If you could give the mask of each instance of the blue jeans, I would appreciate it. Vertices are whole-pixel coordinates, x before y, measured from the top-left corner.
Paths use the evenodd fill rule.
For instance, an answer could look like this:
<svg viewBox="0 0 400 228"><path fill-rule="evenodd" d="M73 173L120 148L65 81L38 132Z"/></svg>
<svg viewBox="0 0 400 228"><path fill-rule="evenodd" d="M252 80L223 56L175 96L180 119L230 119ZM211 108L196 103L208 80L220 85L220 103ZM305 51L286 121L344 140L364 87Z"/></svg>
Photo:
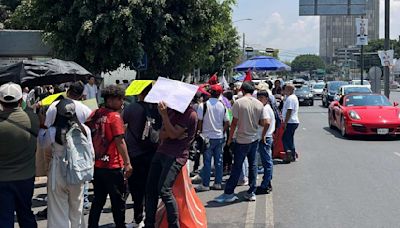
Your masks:
<svg viewBox="0 0 400 228"><path fill-rule="evenodd" d="M227 182L225 187L224 194L233 194L239 179L240 175L242 171L242 166L244 161L246 157L248 158L249 168L249 185L250 187L247 193L254 193L256 188L257 168L256 154L258 145L258 141L255 141L249 144L243 144L235 143L233 149L234 161L230 177Z"/></svg>
<svg viewBox="0 0 400 228"><path fill-rule="evenodd" d="M294 156L296 152L295 148L294 139L294 135L297 128L298 128L299 124L295 123L288 123L285 130L282 138L284 149L287 152L289 150L292 152L293 156Z"/></svg>
<svg viewBox="0 0 400 228"><path fill-rule="evenodd" d="M34 190L34 178L30 178L25 180L0 182L0 200L1 204L0 209L0 226L9 228L14 226L14 210L16 213L18 222L20 227L32 228L36 228L37 224L33 213L31 209L32 205L32 198Z"/></svg>
<svg viewBox="0 0 400 228"><path fill-rule="evenodd" d="M214 160L215 174L215 184L221 184L222 182L223 173L222 160L222 151L223 147L224 139L210 139L210 143L208 147L205 151L203 155L204 165L201 171L201 175L203 183L204 186L208 187L210 182L211 170L211 162L212 156Z"/></svg>
<svg viewBox="0 0 400 228"><path fill-rule="evenodd" d="M259 143L258 150L260 157L264 170L263 180L261 184L261 188L267 188L269 185L272 179L273 173L273 163L271 147L272 147L273 139L272 137L267 137L266 140L266 144L261 141Z"/></svg>

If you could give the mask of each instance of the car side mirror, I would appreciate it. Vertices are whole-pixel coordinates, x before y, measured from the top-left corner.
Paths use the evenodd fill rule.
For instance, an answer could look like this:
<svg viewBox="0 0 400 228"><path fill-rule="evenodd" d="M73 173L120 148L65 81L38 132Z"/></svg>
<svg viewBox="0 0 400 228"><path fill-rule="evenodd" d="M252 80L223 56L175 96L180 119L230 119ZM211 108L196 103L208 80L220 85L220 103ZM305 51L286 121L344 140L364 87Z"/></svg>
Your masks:
<svg viewBox="0 0 400 228"><path fill-rule="evenodd" d="M394 106L398 106L400 104L398 102L394 102L393 104Z"/></svg>

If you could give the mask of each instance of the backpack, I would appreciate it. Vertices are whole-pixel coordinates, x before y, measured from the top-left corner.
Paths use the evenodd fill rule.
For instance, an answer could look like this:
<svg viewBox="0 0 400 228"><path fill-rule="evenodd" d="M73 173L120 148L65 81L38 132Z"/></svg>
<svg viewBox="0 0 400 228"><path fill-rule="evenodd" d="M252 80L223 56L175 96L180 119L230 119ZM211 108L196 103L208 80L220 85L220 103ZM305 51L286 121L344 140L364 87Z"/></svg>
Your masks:
<svg viewBox="0 0 400 228"><path fill-rule="evenodd" d="M85 129L80 126L79 127L79 123L74 123L71 127L66 134L65 155L65 159L64 159L66 166L65 168L66 172L66 180L67 184L80 184L84 183L93 179L94 167L94 156L93 149L89 141L84 132Z"/></svg>
<svg viewBox="0 0 400 228"><path fill-rule="evenodd" d="M91 133L93 145L95 152L95 160L99 160L104 161L107 159L108 150L111 143L106 137L105 132L105 124L107 120L107 116L102 116L98 110L96 110L89 118L85 124L91 129Z"/></svg>
<svg viewBox="0 0 400 228"><path fill-rule="evenodd" d="M270 103L270 105L274 113L275 119L275 127L274 131L275 133L276 129L279 129L281 125L283 120L282 119L281 113L276 105L277 104Z"/></svg>
<svg viewBox="0 0 400 228"><path fill-rule="evenodd" d="M93 148L88 140L86 131L82 124L79 121L75 112L75 107L72 100L66 99L62 99L57 106L57 113L55 121L53 125L56 129L55 141L59 144L64 146L64 156L62 166L62 170L66 179L66 183L71 185L80 184L93 179L94 167L94 157ZM59 113L59 110L65 109L68 106L69 115L63 115Z"/></svg>
<svg viewBox="0 0 400 228"><path fill-rule="evenodd" d="M159 135L162 124L162 120L160 114L159 114L157 109L152 106L149 106L152 104L142 102L138 102L139 106L140 104L144 110L145 120L143 124L142 130L142 134L138 135L133 132L128 126L128 128L131 133L137 140L137 142L140 142L140 146L143 150L148 151L154 152L157 148L159 143Z"/></svg>

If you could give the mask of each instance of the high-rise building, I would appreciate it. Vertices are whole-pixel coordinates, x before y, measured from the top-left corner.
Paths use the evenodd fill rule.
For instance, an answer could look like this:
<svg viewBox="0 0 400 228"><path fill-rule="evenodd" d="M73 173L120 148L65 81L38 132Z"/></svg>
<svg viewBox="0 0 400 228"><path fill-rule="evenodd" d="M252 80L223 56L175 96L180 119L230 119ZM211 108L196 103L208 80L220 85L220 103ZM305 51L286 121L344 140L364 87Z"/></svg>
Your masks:
<svg viewBox="0 0 400 228"><path fill-rule="evenodd" d="M340 48L344 48L356 45L356 31L355 18L359 17L361 16L341 16L320 16L320 55L324 60L327 64L331 64L335 62L335 50ZM368 20L368 39L370 40L379 39L379 0L367 0L367 6L365 18L369 19Z"/></svg>

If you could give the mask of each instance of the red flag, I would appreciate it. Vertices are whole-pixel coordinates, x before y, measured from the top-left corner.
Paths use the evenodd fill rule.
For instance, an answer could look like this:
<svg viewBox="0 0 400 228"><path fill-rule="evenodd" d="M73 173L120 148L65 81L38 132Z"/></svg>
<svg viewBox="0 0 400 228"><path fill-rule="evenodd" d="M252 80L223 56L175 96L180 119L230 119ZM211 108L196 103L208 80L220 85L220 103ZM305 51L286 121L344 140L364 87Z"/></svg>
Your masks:
<svg viewBox="0 0 400 228"><path fill-rule="evenodd" d="M248 81L252 81L251 71L249 68L247 72L246 70L246 75L244 79L244 82Z"/></svg>
<svg viewBox="0 0 400 228"><path fill-rule="evenodd" d="M208 84L211 85L218 84L218 78L216 72L215 75L214 73L210 79L209 78Z"/></svg>

